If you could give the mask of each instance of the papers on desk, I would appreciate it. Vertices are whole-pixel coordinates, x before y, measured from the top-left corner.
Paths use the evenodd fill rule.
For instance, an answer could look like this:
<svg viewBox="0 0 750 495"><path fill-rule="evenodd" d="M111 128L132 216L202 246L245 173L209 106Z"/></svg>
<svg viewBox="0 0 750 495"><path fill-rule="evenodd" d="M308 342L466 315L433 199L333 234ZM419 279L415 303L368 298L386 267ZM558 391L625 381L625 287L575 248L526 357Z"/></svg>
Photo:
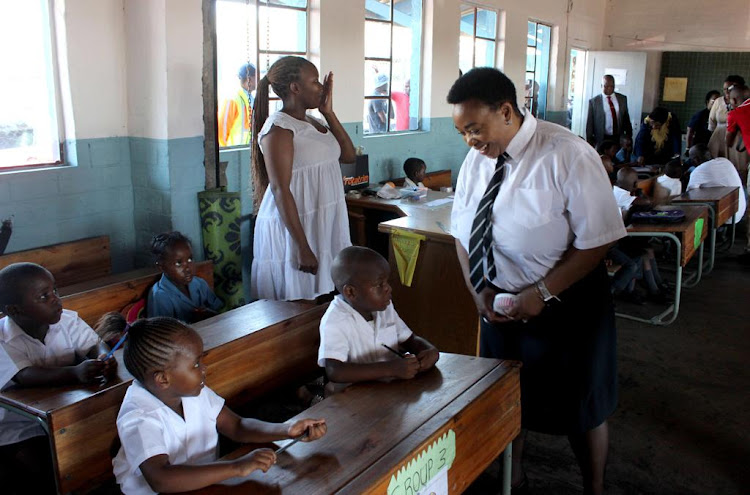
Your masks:
<svg viewBox="0 0 750 495"><path fill-rule="evenodd" d="M416 207L428 209L434 209L446 206L453 203L453 198L441 198L439 199L432 200L421 204L417 203L409 203Z"/></svg>

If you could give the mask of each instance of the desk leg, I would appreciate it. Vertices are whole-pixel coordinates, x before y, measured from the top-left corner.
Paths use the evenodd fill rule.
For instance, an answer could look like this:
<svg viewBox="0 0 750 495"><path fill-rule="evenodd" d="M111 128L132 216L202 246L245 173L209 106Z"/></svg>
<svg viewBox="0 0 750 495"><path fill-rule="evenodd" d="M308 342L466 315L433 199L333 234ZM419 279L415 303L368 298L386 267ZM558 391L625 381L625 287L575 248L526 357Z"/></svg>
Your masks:
<svg viewBox="0 0 750 495"><path fill-rule="evenodd" d="M502 491L502 495L511 495L511 483L512 461L512 440L507 446L503 452L502 457L502 476L503 482Z"/></svg>
<svg viewBox="0 0 750 495"><path fill-rule="evenodd" d="M690 279L684 282L684 288L690 288L695 287L700 281L702 276L703 262L703 252L705 243L701 243L699 248L698 267L696 272L690 276Z"/></svg>

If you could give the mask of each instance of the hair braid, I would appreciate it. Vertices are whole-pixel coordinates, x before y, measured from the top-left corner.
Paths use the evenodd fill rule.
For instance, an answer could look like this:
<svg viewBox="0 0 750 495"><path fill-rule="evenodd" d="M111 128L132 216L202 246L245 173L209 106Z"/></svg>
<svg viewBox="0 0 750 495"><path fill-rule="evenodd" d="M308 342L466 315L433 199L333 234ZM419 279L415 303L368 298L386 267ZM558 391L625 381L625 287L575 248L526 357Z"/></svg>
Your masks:
<svg viewBox="0 0 750 495"><path fill-rule="evenodd" d="M192 328L173 318L163 317L154 317L136 321L131 325L127 342L124 349L124 363L129 372L137 379L143 383L146 376L151 372L165 368L171 363L180 348L178 337L188 335L195 332Z"/></svg>
<svg viewBox="0 0 750 495"><path fill-rule="evenodd" d="M151 247L151 252L155 257L157 262L163 259L166 252L178 243L183 242L190 246L192 245L189 239L179 231L171 231L156 235L152 238Z"/></svg>

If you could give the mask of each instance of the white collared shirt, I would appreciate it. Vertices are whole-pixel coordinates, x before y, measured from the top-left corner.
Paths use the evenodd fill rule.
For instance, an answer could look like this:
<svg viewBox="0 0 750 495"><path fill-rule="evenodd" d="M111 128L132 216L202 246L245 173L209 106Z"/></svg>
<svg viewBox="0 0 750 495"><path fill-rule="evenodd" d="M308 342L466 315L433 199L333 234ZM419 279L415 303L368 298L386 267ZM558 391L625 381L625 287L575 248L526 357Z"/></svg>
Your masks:
<svg viewBox="0 0 750 495"><path fill-rule="evenodd" d="M623 189L618 186L614 185L612 188L613 194L618 207L623 213L627 212L630 208L636 197L631 194L630 191Z"/></svg>
<svg viewBox="0 0 750 495"><path fill-rule="evenodd" d="M329 306L320 322L320 336L321 340L318 357L318 365L323 368L325 359L334 359L342 362L361 363L371 363L389 360L394 358L394 354L384 347L383 344L395 349L412 336L412 332L395 311L392 301L384 311L373 313L374 318L372 322L366 321L363 316L348 304L341 295L337 295Z"/></svg>
<svg viewBox="0 0 750 495"><path fill-rule="evenodd" d="M619 117L619 104L617 99L614 93L608 96L602 93L602 98L604 110L605 120L605 135L613 135L614 131L613 126L613 120L608 98L612 97L611 98L616 113Z"/></svg>
<svg viewBox="0 0 750 495"><path fill-rule="evenodd" d="M668 191L670 196L680 195L682 192L682 184L679 178L673 178L666 175L662 175L657 178L657 182Z"/></svg>
<svg viewBox="0 0 750 495"><path fill-rule="evenodd" d="M525 110L524 122L506 149L511 158L506 161L505 177L493 206L492 218L493 250L497 276L491 283L505 290L520 291L544 277L570 247L589 249L607 244L625 236L626 232L612 195L609 179L595 150L577 136L559 125L537 120ZM485 157L472 148L466 156L459 173L451 218L451 231L468 253L470 233L477 206L494 172L496 159Z"/></svg>
<svg viewBox="0 0 750 495"><path fill-rule="evenodd" d="M738 172L732 163L727 158L719 157L703 163L694 169L690 176L686 190L701 188L716 187L739 187L739 197L738 210L734 216L735 223L738 223L744 215L746 208L746 193L742 187L742 182Z"/></svg>
<svg viewBox="0 0 750 495"><path fill-rule="evenodd" d="M60 321L49 327L43 343L27 334L8 316L0 319L0 342L4 351L0 356L0 387L4 388L13 384L10 380L20 371L31 366L60 367L74 365L85 357L88 352L99 342L98 336L74 311L63 310ZM40 425L35 421L0 408L0 445L16 443L32 437L45 434Z"/></svg>
<svg viewBox="0 0 750 495"><path fill-rule="evenodd" d="M135 379L128 389L122 403L117 420L117 430L122 446L113 461L114 473L123 495L149 495L156 494L144 478L140 468L142 463L152 457L163 454L168 456L171 465L208 463L217 460L218 435L216 421L224 405L224 400L205 385L197 397L182 397L183 414L184 419L153 395Z"/></svg>

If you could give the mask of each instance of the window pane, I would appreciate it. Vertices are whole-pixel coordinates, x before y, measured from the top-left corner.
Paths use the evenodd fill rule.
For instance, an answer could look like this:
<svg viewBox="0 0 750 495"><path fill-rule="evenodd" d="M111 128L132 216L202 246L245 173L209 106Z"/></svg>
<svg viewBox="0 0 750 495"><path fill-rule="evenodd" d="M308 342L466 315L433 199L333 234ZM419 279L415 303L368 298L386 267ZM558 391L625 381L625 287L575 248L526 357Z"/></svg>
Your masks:
<svg viewBox="0 0 750 495"><path fill-rule="evenodd" d="M256 40L256 10L254 6L247 7L244 3L239 3L235 1L220 1L216 5L217 53L217 90L219 104L226 99L233 98L240 88L238 76L240 68L248 62L255 64L257 51Z"/></svg>
<svg viewBox="0 0 750 495"><path fill-rule="evenodd" d="M473 52L474 46L473 42L474 38L472 36L461 33L459 41L459 67L462 72L465 73L474 67L474 57Z"/></svg>
<svg viewBox="0 0 750 495"><path fill-rule="evenodd" d="M527 45L530 46L536 46L536 23L529 21L528 24Z"/></svg>
<svg viewBox="0 0 750 495"><path fill-rule="evenodd" d="M466 34L473 37L474 33L474 16L475 8L473 7L462 5L462 11L460 19L460 31L462 34Z"/></svg>
<svg viewBox="0 0 750 495"><path fill-rule="evenodd" d="M279 51L306 52L307 29L306 12L262 6L259 10L260 49L265 50Z"/></svg>
<svg viewBox="0 0 750 495"><path fill-rule="evenodd" d="M365 60L365 96L380 96L387 95L390 89L390 62Z"/></svg>
<svg viewBox="0 0 750 495"><path fill-rule="evenodd" d="M391 54L391 23L365 21L365 57L370 58L390 58Z"/></svg>
<svg viewBox="0 0 750 495"><path fill-rule="evenodd" d="M260 0L260 4L265 4L287 6L292 7L307 8L307 0Z"/></svg>
<svg viewBox="0 0 750 495"><path fill-rule="evenodd" d="M3 62L3 75L0 79L0 155L0 167L53 163L59 161L59 141L51 49L50 25L46 1L0 2L0 50Z"/></svg>
<svg viewBox="0 0 750 495"><path fill-rule="evenodd" d="M536 49L533 47L527 47L526 66L526 71L535 71L536 55Z"/></svg>
<svg viewBox="0 0 750 495"><path fill-rule="evenodd" d="M398 46L399 50L393 52L393 79L391 83L392 89L409 87L409 96L405 104L409 109L409 124L408 129L416 129L419 113L419 99L421 56L421 15L418 15L415 29L408 27L402 27L394 24L393 34L394 38L394 46ZM397 130L407 130L405 111L403 117Z"/></svg>
<svg viewBox="0 0 750 495"><path fill-rule="evenodd" d="M384 133L388 130L395 130L394 112L387 98L372 99L365 100L364 109L363 128L364 134L371 134Z"/></svg>
<svg viewBox="0 0 750 495"><path fill-rule="evenodd" d="M390 4L391 5L390 0L365 0L365 7L366 8L365 15L365 19L391 20Z"/></svg>
<svg viewBox="0 0 750 495"><path fill-rule="evenodd" d="M479 67L483 66L490 67L495 67L495 42L481 39L476 39L476 45L475 66Z"/></svg>
<svg viewBox="0 0 750 495"><path fill-rule="evenodd" d="M488 38L495 38L497 18L496 12L482 9L478 9L477 14L477 31L475 35Z"/></svg>

